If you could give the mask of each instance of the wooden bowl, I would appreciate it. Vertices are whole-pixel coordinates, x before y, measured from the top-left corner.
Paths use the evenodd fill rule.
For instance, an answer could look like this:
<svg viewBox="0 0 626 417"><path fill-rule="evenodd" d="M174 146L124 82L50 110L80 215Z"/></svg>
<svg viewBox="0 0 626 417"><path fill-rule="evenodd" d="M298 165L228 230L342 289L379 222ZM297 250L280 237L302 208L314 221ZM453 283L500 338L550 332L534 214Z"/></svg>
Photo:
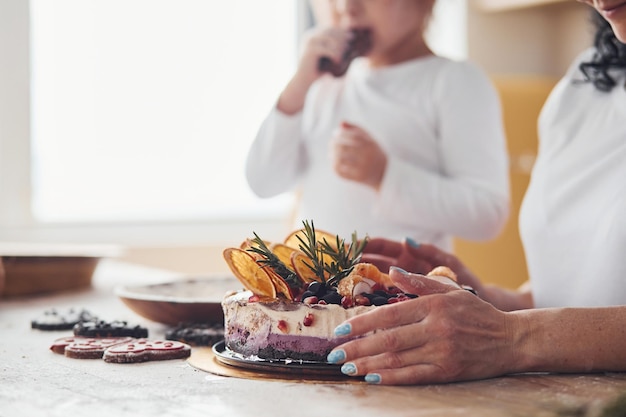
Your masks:
<svg viewBox="0 0 626 417"><path fill-rule="evenodd" d="M221 276L217 277L191 278L158 284L137 286L121 286L114 289L117 296L132 310L139 315L153 321L170 325L177 325L181 323L192 323L223 324L224 318L221 302L225 294L231 291L240 289L241 285L233 276Z"/></svg>
<svg viewBox="0 0 626 417"><path fill-rule="evenodd" d="M25 242L0 242L0 257L2 266L0 273L0 297L11 297L79 289L91 286L94 272L101 258L106 257L118 256L121 251L118 247L106 245L60 244L41 244Z"/></svg>
<svg viewBox="0 0 626 417"><path fill-rule="evenodd" d="M92 277L100 258L94 257L59 257L37 256L3 256L2 261L4 269L4 287L1 293L3 297L7 297L54 292L89 287L92 281Z"/></svg>

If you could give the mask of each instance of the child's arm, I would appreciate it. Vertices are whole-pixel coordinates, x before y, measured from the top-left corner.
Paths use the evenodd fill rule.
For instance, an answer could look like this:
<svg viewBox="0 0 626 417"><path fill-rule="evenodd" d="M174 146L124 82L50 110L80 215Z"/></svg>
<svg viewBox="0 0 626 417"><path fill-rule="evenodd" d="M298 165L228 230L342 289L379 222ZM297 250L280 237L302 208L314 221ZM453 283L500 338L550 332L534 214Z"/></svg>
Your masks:
<svg viewBox="0 0 626 417"><path fill-rule="evenodd" d="M341 60L344 51L350 39L351 35L349 31L338 28L325 28L321 29L317 28L305 34L304 40L302 46L302 51L298 67L296 72L280 95L277 105L277 109L285 114L292 115L302 110L306 95L310 87L322 74L317 66L321 57L327 57L337 62Z"/></svg>

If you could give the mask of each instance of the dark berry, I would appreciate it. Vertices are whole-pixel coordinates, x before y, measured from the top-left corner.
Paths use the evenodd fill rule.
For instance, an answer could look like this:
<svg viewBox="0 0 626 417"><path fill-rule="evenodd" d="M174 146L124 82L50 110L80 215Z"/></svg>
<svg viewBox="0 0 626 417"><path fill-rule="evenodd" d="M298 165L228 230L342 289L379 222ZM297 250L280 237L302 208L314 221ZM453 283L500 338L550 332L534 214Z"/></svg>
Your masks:
<svg viewBox="0 0 626 417"><path fill-rule="evenodd" d="M375 296L371 301L373 305L378 306L388 304L388 299L385 297L379 296Z"/></svg>
<svg viewBox="0 0 626 417"><path fill-rule="evenodd" d="M303 292L301 296L301 300L305 300L305 299L315 295L317 294L309 290L307 290Z"/></svg>
<svg viewBox="0 0 626 417"><path fill-rule="evenodd" d="M374 293L376 296L383 297L387 299L390 298L391 295L385 291L383 290L378 290L374 291Z"/></svg>
<svg viewBox="0 0 626 417"><path fill-rule="evenodd" d="M323 295L320 293L324 290L325 286L325 285L320 282L314 281L308 285L307 291L309 291L314 295L318 295L316 296Z"/></svg>
<svg viewBox="0 0 626 417"><path fill-rule="evenodd" d="M335 291L328 293L321 298L325 301L329 304L341 304L342 296Z"/></svg>

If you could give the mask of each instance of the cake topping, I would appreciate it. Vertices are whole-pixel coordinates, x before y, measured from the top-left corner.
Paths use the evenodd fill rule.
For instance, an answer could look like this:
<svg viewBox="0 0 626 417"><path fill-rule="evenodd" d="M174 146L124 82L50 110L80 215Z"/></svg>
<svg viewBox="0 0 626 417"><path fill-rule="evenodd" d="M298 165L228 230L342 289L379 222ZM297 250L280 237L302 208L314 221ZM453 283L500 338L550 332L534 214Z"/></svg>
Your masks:
<svg viewBox="0 0 626 417"><path fill-rule="evenodd" d="M354 232L351 244L346 244L344 240L327 232L315 230L313 224L304 221L304 228L290 233L283 243L273 243L262 240L255 232L253 239L247 239L237 248L227 248L224 252L224 258L232 271L245 287L259 297L272 298L283 298L289 300L302 301L309 285L315 283L318 291L324 286L325 291L319 295L317 302L324 302L328 304L341 304L342 296L335 291L338 283L351 273L360 260L361 254L367 243L367 238L359 240Z"/></svg>
<svg viewBox="0 0 626 417"><path fill-rule="evenodd" d="M315 230L313 223L304 221L304 227L289 234L282 244L265 241L254 232L254 238L245 239L239 248L229 248L224 251L224 256L233 273L252 294L248 302L282 300L301 302L309 306L334 304L349 308L356 306L383 305L414 298L412 294L405 294L395 286L387 274L380 271L375 265L360 262L362 252L367 244L368 238L359 240L355 232L349 244L339 237L324 231Z"/></svg>
<svg viewBox="0 0 626 417"><path fill-rule="evenodd" d="M243 284L245 288L253 292L255 295L272 298L276 298L276 288L266 269L260 268L255 259L251 254L240 248L227 248L223 253L225 260L237 279Z"/></svg>

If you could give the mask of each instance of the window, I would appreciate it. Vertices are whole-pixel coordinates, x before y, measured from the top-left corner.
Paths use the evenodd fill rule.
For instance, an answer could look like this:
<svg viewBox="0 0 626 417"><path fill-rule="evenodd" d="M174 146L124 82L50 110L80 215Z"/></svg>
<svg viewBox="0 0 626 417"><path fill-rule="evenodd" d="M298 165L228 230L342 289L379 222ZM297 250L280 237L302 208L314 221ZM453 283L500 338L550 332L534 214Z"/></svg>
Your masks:
<svg viewBox="0 0 626 417"><path fill-rule="evenodd" d="M33 193L33 216L41 222L165 221L244 216L282 212L289 206L287 197L258 201L249 190L243 174L246 150L263 118L293 70L296 62L297 20L297 2L278 0L269 1L245 0L218 2L199 0L33 0L31 4L32 58Z"/></svg>
<svg viewBox="0 0 626 417"><path fill-rule="evenodd" d="M6 58L0 69L0 240L47 240L135 242L212 240L220 233L244 237L258 224L264 236L284 236L285 219L291 209L292 197L288 195L261 201L250 193L243 175L245 152L258 127L296 65L298 34L309 18L305 0L241 0L222 2L199 0L55 0L1 1L0 6L0 55ZM438 52L462 58L450 52L463 36L464 0L440 0L438 8L446 8L445 25L434 24L431 40ZM449 28L459 27L451 41ZM228 226L238 224L237 232Z"/></svg>

